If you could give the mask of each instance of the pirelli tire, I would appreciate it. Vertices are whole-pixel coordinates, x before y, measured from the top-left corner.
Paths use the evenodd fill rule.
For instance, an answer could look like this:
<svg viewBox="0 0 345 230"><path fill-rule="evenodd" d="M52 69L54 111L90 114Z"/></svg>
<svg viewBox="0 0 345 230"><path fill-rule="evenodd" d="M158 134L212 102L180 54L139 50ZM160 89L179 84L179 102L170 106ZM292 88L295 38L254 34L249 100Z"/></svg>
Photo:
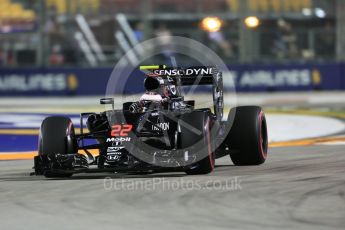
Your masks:
<svg viewBox="0 0 345 230"><path fill-rule="evenodd" d="M46 164L49 162L44 160L49 154L53 154L60 153L58 154L76 153L78 148L75 139L75 133L74 126L72 122L69 118L60 116L52 116L44 119L41 125L39 136L38 147L38 156L42 158L41 164ZM49 178L60 177L69 177L73 175L70 173L53 173L48 170L43 170L42 174ZM46 165L41 165L42 169L47 168ZM35 162L36 165L36 159Z"/></svg>
<svg viewBox="0 0 345 230"><path fill-rule="evenodd" d="M266 161L268 149L268 139L267 124L264 112L260 107L256 106L244 106L240 107L234 108L230 111L228 118L228 124L231 125L230 131L226 139L226 144L230 151L230 157L232 161L235 165L241 166L246 165L258 165L262 164Z"/></svg>
<svg viewBox="0 0 345 230"><path fill-rule="evenodd" d="M197 153L197 158L201 158L197 162L189 166L185 172L189 175L207 174L212 172L214 168L215 161L215 157L212 148L212 141L211 132L212 122L211 115L210 111L206 110L204 111L195 111L182 115L179 120L179 126L181 130L180 139L180 145L182 149L189 149L193 153Z"/></svg>

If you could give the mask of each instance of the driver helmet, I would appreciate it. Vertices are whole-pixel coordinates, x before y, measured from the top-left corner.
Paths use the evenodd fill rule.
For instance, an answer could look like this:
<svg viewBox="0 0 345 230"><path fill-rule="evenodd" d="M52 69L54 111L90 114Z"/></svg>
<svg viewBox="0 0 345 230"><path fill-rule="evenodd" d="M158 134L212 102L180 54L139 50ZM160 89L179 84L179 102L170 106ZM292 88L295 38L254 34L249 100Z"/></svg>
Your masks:
<svg viewBox="0 0 345 230"><path fill-rule="evenodd" d="M158 94L163 97L177 97L177 89L174 81L171 77L167 76L166 77L160 76L147 76L144 81L144 86L146 90L146 93L157 94Z"/></svg>

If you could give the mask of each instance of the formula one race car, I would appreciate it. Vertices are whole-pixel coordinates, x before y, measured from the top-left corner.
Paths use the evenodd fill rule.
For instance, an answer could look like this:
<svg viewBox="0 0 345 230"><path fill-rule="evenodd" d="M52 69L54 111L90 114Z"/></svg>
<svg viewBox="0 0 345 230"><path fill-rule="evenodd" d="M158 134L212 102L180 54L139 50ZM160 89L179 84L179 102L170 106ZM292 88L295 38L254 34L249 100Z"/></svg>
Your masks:
<svg viewBox="0 0 345 230"><path fill-rule="evenodd" d="M34 167L36 175L44 175L48 177L70 177L73 173L94 172L112 172L141 173L182 171L188 174L207 174L213 171L216 158L229 155L235 165L258 165L265 162L268 148L267 129L265 115L261 108L256 106L247 106L232 108L228 116L227 120L223 120L224 103L223 98L223 80L221 71L213 67L169 68L165 66L141 66L140 69L145 72L144 84L146 91L139 101L123 103L123 108L119 110L114 109L114 98L102 98L99 103L112 105L111 109L101 113L82 113L80 117L81 132L76 134L70 118L57 116L47 117L42 123L39 135L38 156L34 157ZM194 109L194 101L186 101L181 94L181 86L196 85L211 85L213 98L213 113L211 108ZM98 149L100 154L92 155L91 149ZM86 123L88 132L84 128L84 119L88 119Z"/></svg>

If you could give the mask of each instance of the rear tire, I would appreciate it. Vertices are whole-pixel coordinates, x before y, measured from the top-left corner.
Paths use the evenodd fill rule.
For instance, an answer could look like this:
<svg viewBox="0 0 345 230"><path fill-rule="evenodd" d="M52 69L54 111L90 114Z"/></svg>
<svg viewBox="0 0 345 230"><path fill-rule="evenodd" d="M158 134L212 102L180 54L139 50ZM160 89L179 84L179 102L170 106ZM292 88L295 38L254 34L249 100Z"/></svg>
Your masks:
<svg viewBox="0 0 345 230"><path fill-rule="evenodd" d="M185 171L187 175L192 175L207 174L212 172L214 168L214 155L212 151L211 126L212 121L210 116L210 112L204 111L194 111L194 112L182 115L179 122L180 122L181 133L180 136L180 145L182 149L187 149L192 147L193 151L197 151L197 155L203 158L196 163L192 165ZM189 127L194 127L195 129L193 132ZM188 124L188 127L184 126L183 123ZM198 134L194 131L199 131L202 133ZM197 142L199 146L194 146Z"/></svg>
<svg viewBox="0 0 345 230"><path fill-rule="evenodd" d="M75 140L75 132L73 124L71 120L67 117L51 116L53 117L48 117L42 122L40 130L38 148L38 154L41 159L40 163L43 165L37 165L37 168L40 168L42 170L42 174L49 178L58 178L69 177L73 175L70 173L53 173L48 170L45 170L45 168L50 168L43 164L48 164L49 162L45 160L49 154L54 154L58 153L62 154L75 153L77 152L77 144ZM36 157L35 165L37 160ZM36 170L36 164L35 168Z"/></svg>
<svg viewBox="0 0 345 230"><path fill-rule="evenodd" d="M230 157L234 164L239 166L246 165L258 165L264 163L267 157L268 148L267 125L265 115L263 111L260 107L254 106L243 106L232 109L229 114L228 121L228 125L233 124L226 140L226 144L230 150Z"/></svg>

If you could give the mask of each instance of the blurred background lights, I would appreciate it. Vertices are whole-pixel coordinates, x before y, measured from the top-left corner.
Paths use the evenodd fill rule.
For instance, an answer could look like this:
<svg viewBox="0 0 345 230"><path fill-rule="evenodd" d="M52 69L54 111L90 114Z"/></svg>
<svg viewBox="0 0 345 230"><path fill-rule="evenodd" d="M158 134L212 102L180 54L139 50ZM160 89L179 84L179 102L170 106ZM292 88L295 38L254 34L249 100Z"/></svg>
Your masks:
<svg viewBox="0 0 345 230"><path fill-rule="evenodd" d="M302 14L305 16L312 16L312 9L308 8L303 8L302 10Z"/></svg>
<svg viewBox="0 0 345 230"><path fill-rule="evenodd" d="M245 18L244 22L247 27L250 28L256 28L258 25L259 27L260 21L257 17L253 16L248 16L250 17Z"/></svg>
<svg viewBox="0 0 345 230"><path fill-rule="evenodd" d="M321 18L325 18L326 17L326 13L323 9L319 8L315 8L315 13L316 17Z"/></svg>
<svg viewBox="0 0 345 230"><path fill-rule="evenodd" d="M220 30L222 26L223 22L217 17L206 17L201 21L201 25L202 29L208 32L216 32Z"/></svg>

